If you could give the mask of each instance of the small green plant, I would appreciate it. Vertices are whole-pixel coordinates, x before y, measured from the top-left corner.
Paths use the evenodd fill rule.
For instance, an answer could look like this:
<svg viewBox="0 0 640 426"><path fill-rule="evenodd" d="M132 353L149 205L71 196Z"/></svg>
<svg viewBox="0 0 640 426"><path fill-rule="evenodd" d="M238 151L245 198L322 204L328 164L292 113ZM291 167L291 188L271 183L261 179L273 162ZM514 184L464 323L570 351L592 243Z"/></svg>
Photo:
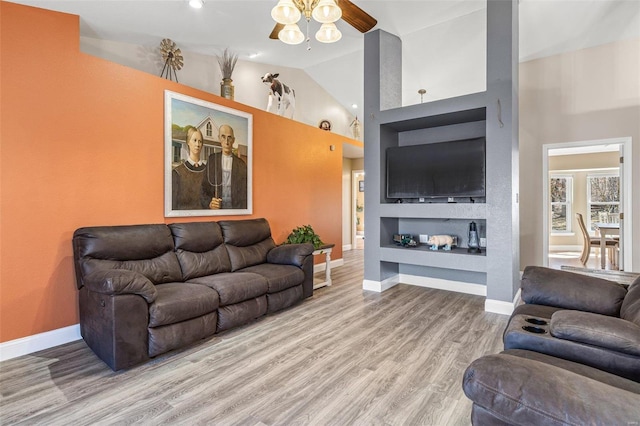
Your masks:
<svg viewBox="0 0 640 426"><path fill-rule="evenodd" d="M296 228L290 233L286 240L283 244L293 244L308 243L312 243L315 249L317 249L324 245L324 243L317 234L316 234L311 225L305 225Z"/></svg>

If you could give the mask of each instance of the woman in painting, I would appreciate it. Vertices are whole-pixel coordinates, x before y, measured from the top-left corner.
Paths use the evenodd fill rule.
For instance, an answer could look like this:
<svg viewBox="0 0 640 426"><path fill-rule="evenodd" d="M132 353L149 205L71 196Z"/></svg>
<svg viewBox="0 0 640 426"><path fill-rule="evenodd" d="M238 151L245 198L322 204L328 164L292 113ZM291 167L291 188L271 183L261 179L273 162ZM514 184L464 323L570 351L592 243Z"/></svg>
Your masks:
<svg viewBox="0 0 640 426"><path fill-rule="evenodd" d="M200 194L206 163L200 159L203 146L203 136L201 132L194 127L189 127L186 136L186 144L189 156L186 160L172 170L172 210L186 210L201 209L200 200Z"/></svg>

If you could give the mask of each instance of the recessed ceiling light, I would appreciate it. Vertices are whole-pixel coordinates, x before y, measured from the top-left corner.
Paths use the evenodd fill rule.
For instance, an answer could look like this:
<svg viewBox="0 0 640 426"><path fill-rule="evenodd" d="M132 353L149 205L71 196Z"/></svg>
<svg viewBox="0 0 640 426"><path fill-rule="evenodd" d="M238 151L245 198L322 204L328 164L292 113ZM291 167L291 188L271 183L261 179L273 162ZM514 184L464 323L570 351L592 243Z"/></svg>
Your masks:
<svg viewBox="0 0 640 426"><path fill-rule="evenodd" d="M189 4L192 8L199 9L203 7L204 3L204 1L202 0L189 0Z"/></svg>
<svg viewBox="0 0 640 426"><path fill-rule="evenodd" d="M352 108L355 109L359 108L358 107L358 105L354 103L353 105L352 103Z"/></svg>

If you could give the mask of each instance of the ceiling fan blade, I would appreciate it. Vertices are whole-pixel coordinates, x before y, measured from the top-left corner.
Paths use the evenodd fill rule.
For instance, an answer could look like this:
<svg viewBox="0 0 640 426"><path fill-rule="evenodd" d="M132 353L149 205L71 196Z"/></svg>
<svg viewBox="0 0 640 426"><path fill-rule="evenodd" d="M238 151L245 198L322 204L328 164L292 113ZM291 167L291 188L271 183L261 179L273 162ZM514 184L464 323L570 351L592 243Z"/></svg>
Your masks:
<svg viewBox="0 0 640 426"><path fill-rule="evenodd" d="M280 31L284 28L284 25L277 22L269 36L270 39L278 39L278 35Z"/></svg>
<svg viewBox="0 0 640 426"><path fill-rule="evenodd" d="M349 0L336 0L336 2L342 10L342 19L362 33L365 33L372 29L377 24L377 20L364 11Z"/></svg>

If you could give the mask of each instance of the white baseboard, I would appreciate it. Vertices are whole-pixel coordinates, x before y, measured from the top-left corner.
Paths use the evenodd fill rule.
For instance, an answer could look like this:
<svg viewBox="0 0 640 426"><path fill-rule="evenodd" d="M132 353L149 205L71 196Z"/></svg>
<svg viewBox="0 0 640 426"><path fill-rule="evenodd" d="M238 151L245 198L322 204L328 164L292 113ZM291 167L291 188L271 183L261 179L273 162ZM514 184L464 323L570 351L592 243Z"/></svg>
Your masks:
<svg viewBox="0 0 640 426"><path fill-rule="evenodd" d="M352 248L352 244L345 244L347 245L343 245L342 248L343 251L350 251Z"/></svg>
<svg viewBox="0 0 640 426"><path fill-rule="evenodd" d="M485 299L485 311L505 315L512 315L514 308L514 302L509 302L490 299Z"/></svg>
<svg viewBox="0 0 640 426"><path fill-rule="evenodd" d="M335 259L330 261L330 266L332 270L335 267L343 266L344 264L344 259ZM314 265L314 273L321 272L326 270L326 264L327 263L324 262L317 264Z"/></svg>
<svg viewBox="0 0 640 426"><path fill-rule="evenodd" d="M439 289L469 294L486 296L486 286L481 284L476 284L450 280L404 274L400 274L399 282L423 287Z"/></svg>
<svg viewBox="0 0 640 426"><path fill-rule="evenodd" d="M6 342L0 344L0 362L42 350L81 339L80 328L79 324L74 325L30 336Z"/></svg>
<svg viewBox="0 0 640 426"><path fill-rule="evenodd" d="M389 289L393 287L399 283L399 277L400 276L396 275L380 282L380 281L367 280L363 280L363 290L378 292L380 293Z"/></svg>

